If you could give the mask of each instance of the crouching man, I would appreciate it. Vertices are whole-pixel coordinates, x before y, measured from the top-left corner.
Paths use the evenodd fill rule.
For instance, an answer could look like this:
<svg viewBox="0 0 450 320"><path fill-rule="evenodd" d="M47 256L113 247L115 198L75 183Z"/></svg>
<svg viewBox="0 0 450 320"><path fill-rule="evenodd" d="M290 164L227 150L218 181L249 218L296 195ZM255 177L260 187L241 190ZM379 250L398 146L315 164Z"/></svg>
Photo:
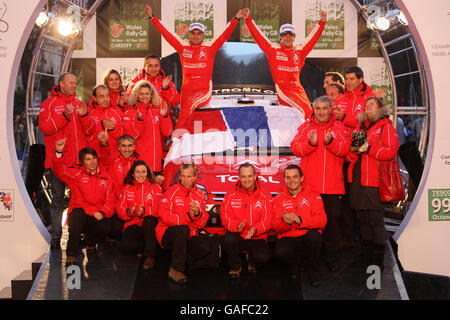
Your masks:
<svg viewBox="0 0 450 320"><path fill-rule="evenodd" d="M275 255L279 260L287 262L291 269L291 277L297 279L300 259L308 258L309 264L309 275L311 285L315 287L320 285L318 266L322 240L322 231L328 221L320 194L312 189L302 185L303 179L303 174L300 168L296 165L289 165L286 169L284 174L285 184L284 191L276 196L274 200L274 215L272 223L273 230L277 233L277 242L275 248Z"/></svg>
<svg viewBox="0 0 450 320"><path fill-rule="evenodd" d="M98 167L98 157L96 152L93 148L87 147L81 149L78 155L81 166L66 167L63 151L65 144L66 138L56 141L56 156L53 169L57 178L69 185L71 192L71 196L68 213L69 237L66 251L67 255L66 264L75 263L80 244L81 234L85 232L86 248L89 253L95 253L97 243L104 239L110 228L109 217L114 213L114 202L113 185L106 171Z"/></svg>
<svg viewBox="0 0 450 320"><path fill-rule="evenodd" d="M185 273L186 266L208 255L211 250L210 238L200 236L199 230L205 226L209 216L205 209L205 195L196 186L194 182L197 178L197 169L194 163L183 163L179 169L179 175L180 179L179 183L172 185L164 194L161 200L159 212L159 216L160 220L156 228L156 237L162 248L171 251L171 262L168 275L169 279L180 284L186 283L188 279Z"/></svg>
<svg viewBox="0 0 450 320"><path fill-rule="evenodd" d="M240 255L243 251L247 251L248 271L252 273L256 272L256 268L265 264L271 259L271 251L267 243L267 232L271 229L272 209L272 196L260 190L255 168L254 166L248 163L244 163L239 168L239 181L236 185L235 191L227 194L221 207L221 218L222 224L227 231L223 241L223 246L228 258L228 264L230 268L228 275L232 278L239 278L242 270Z"/></svg>

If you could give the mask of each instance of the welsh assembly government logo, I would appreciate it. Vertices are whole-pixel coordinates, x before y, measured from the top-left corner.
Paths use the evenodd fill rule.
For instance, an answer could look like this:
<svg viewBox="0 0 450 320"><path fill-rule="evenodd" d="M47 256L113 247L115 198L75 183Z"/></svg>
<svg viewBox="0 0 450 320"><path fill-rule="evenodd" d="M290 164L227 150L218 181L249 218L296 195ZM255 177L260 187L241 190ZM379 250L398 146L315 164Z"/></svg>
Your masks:
<svg viewBox="0 0 450 320"><path fill-rule="evenodd" d="M14 194L13 190L1 190L0 193L0 221L13 221L14 219Z"/></svg>

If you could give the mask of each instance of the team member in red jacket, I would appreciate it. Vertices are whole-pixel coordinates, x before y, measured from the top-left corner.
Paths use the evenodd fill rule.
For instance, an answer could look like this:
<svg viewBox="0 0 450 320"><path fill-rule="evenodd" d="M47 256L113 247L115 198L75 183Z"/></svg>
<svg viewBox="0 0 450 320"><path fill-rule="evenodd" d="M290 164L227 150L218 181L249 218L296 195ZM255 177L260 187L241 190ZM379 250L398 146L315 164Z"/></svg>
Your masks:
<svg viewBox="0 0 450 320"><path fill-rule="evenodd" d="M348 171L349 182L351 183L350 192L350 202L353 208L357 210L360 222L360 235L362 242L363 263L365 267L372 264L379 265L383 270L384 252L386 237L386 233L384 225L384 211L383 206L379 199L379 174L378 163L393 161L397 153L399 147L398 134L391 121L388 117L389 109L383 103L381 99L374 97L369 97L366 102L365 112L361 113L359 117L361 125L359 130L367 132L367 141L357 152L353 152L348 155L351 161Z"/></svg>
<svg viewBox="0 0 450 320"><path fill-rule="evenodd" d="M340 214L342 203L342 199L345 192L343 176L343 163L345 155L350 151L350 140L346 130L342 123L334 119L331 110L331 101L327 96L318 97L314 102L314 113L310 121L306 122L299 127L298 132L296 136L291 143L291 147L294 154L302 159L301 163L301 167L304 174L305 183L311 186L320 193L323 200L327 217L327 225L324 231L324 241L326 252L326 260L331 271L336 271L338 267L336 259L337 252L339 248L339 233L338 218Z"/></svg>
<svg viewBox="0 0 450 320"><path fill-rule="evenodd" d="M161 136L169 137L173 130L168 108L166 103L160 99L156 89L146 80L141 80L135 86L129 99L130 106L123 116L123 122L126 134L133 136L136 141L136 152L140 155L141 159L147 163L154 173L158 175L162 170L162 159L163 155L161 141Z"/></svg>
<svg viewBox="0 0 450 320"><path fill-rule="evenodd" d="M134 162L125 179L124 186L121 191L117 203L116 210L120 218L126 221L123 230L123 235L120 246L123 251L127 253L141 253L145 258L143 265L143 270L150 270L154 268L157 247L155 229L158 222L159 202L162 195L162 191L154 175L146 163L141 160Z"/></svg>
<svg viewBox="0 0 450 320"><path fill-rule="evenodd" d="M185 274L186 264L190 265L196 261L208 255L211 249L211 245L209 237L202 236L199 230L205 226L209 216L205 209L205 195L196 187L195 182L197 175L197 169L195 165L190 163L183 163L179 169L180 182L171 186L163 195L160 205L159 216L160 220L156 228L156 236L162 248L166 249L171 251L171 263L168 276L173 281L177 283L187 283L187 278Z"/></svg>
<svg viewBox="0 0 450 320"><path fill-rule="evenodd" d="M67 138L65 156L65 160L68 165L74 165L78 163L77 155L80 150L86 146L86 140L82 125L89 126L92 121L88 115L87 111L87 107L84 103L76 98L76 94L77 78L71 73L62 73L59 79L59 84L52 89L51 96L42 103L39 116L39 127L43 134L46 152L45 168L52 169L55 156L55 142L60 139ZM50 184L53 196L50 208L52 224L51 236L52 234L51 248L60 248L60 240L62 233L61 221L64 204L64 200L65 184L56 178L52 170L50 172Z"/></svg>
<svg viewBox="0 0 450 320"><path fill-rule="evenodd" d="M166 101L169 106L175 106L179 104L180 100L180 96L175 86L174 82L172 82L172 76L166 76L165 72L161 68L161 62L159 56L152 54L148 54L144 59L144 67L139 75L134 78L128 88L129 95L132 91L137 82L141 80L146 80L150 82L155 88L162 99Z"/></svg>
<svg viewBox="0 0 450 320"><path fill-rule="evenodd" d="M250 16L250 10L246 8L244 12L245 22L255 41L266 55L270 66L277 93L278 99L281 103L299 109L304 115L306 120L312 116L312 109L306 93L300 82L299 76L307 56L311 51L319 39L324 29L327 18L326 12L322 11L320 13L321 18L319 22L311 32L303 45L299 46L294 44L296 34L295 27L290 24L285 24L280 27L280 35L281 39L280 44L271 43L264 35L262 31L258 28Z"/></svg>
<svg viewBox="0 0 450 320"><path fill-rule="evenodd" d="M359 126L359 122L357 118L358 114L364 111L365 107L365 102L368 97L375 95L370 86L364 82L364 72L357 66L353 66L345 70L344 74L346 91L345 93L345 97L347 101L345 104L345 110L336 106L334 108L335 117L345 124L348 128L354 129Z"/></svg>
<svg viewBox="0 0 450 320"><path fill-rule="evenodd" d="M297 278L300 258L307 258L309 262L309 273L311 285L315 287L320 285L318 268L322 238L322 231L326 224L327 219L322 200L319 194L311 188L302 185L303 179L303 174L300 168L296 165L289 165L284 171L285 187L283 192L277 195L274 200L274 215L272 223L272 228L277 234L278 241L276 242L275 251L277 258L288 263L291 269L291 278Z"/></svg>
<svg viewBox="0 0 450 320"><path fill-rule="evenodd" d="M221 219L223 227L228 231L223 240L223 245L228 257L228 264L230 268L228 275L233 278L238 278L242 270L240 256L240 252L247 251L248 255L248 268L249 272L255 272L257 267L261 266L268 262L271 257L271 252L266 242L268 234L267 233L271 228L271 223L273 212L271 195L261 191L257 179L255 167L247 162L239 166L239 181L236 185L235 191L226 194L225 198L220 210Z"/></svg>
<svg viewBox="0 0 450 320"><path fill-rule="evenodd" d="M84 127L87 139L87 146L94 148L99 155L100 151L100 142L98 138L99 133L106 130L108 134L108 142L113 145L116 145L118 138L123 134L122 116L122 112L119 107L114 107L110 102L110 97L109 93L110 91L107 86L100 84L94 88L92 93L93 98L90 104L89 115L92 120L90 127L85 128ZM117 150L111 150L116 154Z"/></svg>
<svg viewBox="0 0 450 320"><path fill-rule="evenodd" d="M217 38L210 42L203 42L205 29L203 24L197 22L190 25L189 32L189 41L183 40L167 30L162 24L159 19L152 14L152 8L146 4L145 11L150 20L165 39L179 54L182 66L183 80L181 88L181 95L180 116L177 123L177 128L184 125L194 110L205 105L210 101L212 93L212 75L215 57L216 53L220 48L228 39L238 23L239 19L243 17L242 10L239 10L236 15L230 22L224 32Z"/></svg>
<svg viewBox="0 0 450 320"><path fill-rule="evenodd" d="M106 170L98 166L98 160L96 151L89 147L83 148L79 153L79 160L82 166L68 167L65 163L63 153L65 146L66 138L56 141L56 157L54 163L54 168L55 174L59 179L68 184L71 190L71 196L68 213L69 237L67 244L67 263L74 263L78 252L81 236L84 231L88 252L96 251L96 244L104 238L109 231L110 226L108 218L112 216L115 202L112 183Z"/></svg>
<svg viewBox="0 0 450 320"><path fill-rule="evenodd" d="M124 112L124 109L128 102L128 95L124 87L121 75L117 70L113 69L108 69L105 73L103 77L103 84L108 87L109 91L110 100L110 104L114 107L119 107L122 112Z"/></svg>

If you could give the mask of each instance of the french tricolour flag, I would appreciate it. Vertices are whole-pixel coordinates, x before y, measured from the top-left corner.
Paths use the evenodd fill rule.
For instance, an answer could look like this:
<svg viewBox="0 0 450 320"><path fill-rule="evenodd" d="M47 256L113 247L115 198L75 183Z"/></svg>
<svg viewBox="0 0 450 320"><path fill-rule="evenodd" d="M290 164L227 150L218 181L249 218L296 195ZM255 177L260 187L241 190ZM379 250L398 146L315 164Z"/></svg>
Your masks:
<svg viewBox="0 0 450 320"><path fill-rule="evenodd" d="M222 152L229 150L248 148L253 149L259 148L289 147L292 140L295 136L298 128L304 121L303 115L296 109L284 106L248 106L225 108L220 110L210 109L203 109L197 110L186 128L174 134L172 138L173 143L167 155L165 163L169 162L183 156L207 154Z"/></svg>

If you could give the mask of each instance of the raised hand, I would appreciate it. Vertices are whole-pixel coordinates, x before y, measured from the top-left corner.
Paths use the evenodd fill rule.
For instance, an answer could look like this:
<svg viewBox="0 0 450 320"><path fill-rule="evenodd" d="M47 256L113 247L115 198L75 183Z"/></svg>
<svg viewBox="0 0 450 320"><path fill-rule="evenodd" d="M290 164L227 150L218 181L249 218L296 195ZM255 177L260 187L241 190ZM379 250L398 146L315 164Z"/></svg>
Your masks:
<svg viewBox="0 0 450 320"><path fill-rule="evenodd" d="M246 8L242 9L242 14L244 19L245 19L250 16L250 10L249 8Z"/></svg>
<svg viewBox="0 0 450 320"><path fill-rule="evenodd" d="M101 131L98 135L97 137L99 140L101 145L106 146L108 145L108 133L106 129L105 131Z"/></svg>
<svg viewBox="0 0 450 320"><path fill-rule="evenodd" d="M64 139L61 139L57 141L56 141L55 145L56 149L57 152L61 153L63 150L65 146L65 143L67 138L62 138Z"/></svg>
<svg viewBox="0 0 450 320"><path fill-rule="evenodd" d="M103 125L106 130L113 130L115 128L115 124L114 121L113 121L109 119L106 119L102 120Z"/></svg>
<svg viewBox="0 0 450 320"><path fill-rule="evenodd" d="M88 110L87 106L83 100L77 110L79 115L82 116L84 116L88 111L86 110Z"/></svg>
<svg viewBox="0 0 450 320"><path fill-rule="evenodd" d="M170 83L172 80L172 75L170 75L168 76L163 79L162 86L163 89L167 89L168 87L169 85L170 87Z"/></svg>
<svg viewBox="0 0 450 320"><path fill-rule="evenodd" d="M239 9L235 16L238 20L239 19L244 18L244 10L246 9Z"/></svg>
<svg viewBox="0 0 450 320"><path fill-rule="evenodd" d="M316 145L317 144L318 134L317 136L317 131L316 129L312 129L309 134L310 134L310 142L312 145Z"/></svg>
<svg viewBox="0 0 450 320"><path fill-rule="evenodd" d="M168 106L166 101L162 100L160 109L160 113L163 117L164 116L167 114L168 110Z"/></svg>
<svg viewBox="0 0 450 320"><path fill-rule="evenodd" d="M147 4L144 9L144 10L148 17L151 17L152 15L152 10L151 6Z"/></svg>
<svg viewBox="0 0 450 320"><path fill-rule="evenodd" d="M331 131L328 131L324 137L324 142L325 144L329 144L333 137Z"/></svg>

